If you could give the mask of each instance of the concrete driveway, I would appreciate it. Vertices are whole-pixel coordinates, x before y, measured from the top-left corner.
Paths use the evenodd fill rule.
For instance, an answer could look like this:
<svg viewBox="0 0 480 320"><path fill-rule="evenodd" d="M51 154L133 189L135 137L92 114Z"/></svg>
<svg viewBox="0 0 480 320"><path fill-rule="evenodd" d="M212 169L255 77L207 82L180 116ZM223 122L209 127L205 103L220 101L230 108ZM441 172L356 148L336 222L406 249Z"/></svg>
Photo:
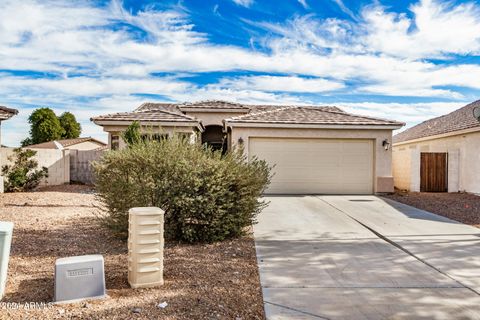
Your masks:
<svg viewBox="0 0 480 320"><path fill-rule="evenodd" d="M372 196L274 196L266 198L271 203L259 216L259 222L254 229L260 275L267 319L480 319L480 230L433 214L392 201Z"/></svg>

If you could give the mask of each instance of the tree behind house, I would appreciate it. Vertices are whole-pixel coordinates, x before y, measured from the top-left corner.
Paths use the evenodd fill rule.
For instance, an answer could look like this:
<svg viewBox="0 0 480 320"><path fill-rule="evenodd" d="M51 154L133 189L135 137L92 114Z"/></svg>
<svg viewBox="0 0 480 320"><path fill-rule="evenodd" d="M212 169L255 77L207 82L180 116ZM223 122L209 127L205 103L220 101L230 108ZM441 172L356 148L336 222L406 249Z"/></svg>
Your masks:
<svg viewBox="0 0 480 320"><path fill-rule="evenodd" d="M64 131L63 135L62 133L62 138L66 139L70 139L77 138L80 136L81 132L81 126L79 122L77 122L76 118L72 113L68 112L64 112L60 117L58 117L60 124Z"/></svg>
<svg viewBox="0 0 480 320"><path fill-rule="evenodd" d="M73 114L69 112L65 112L58 118L54 112L54 111L49 108L39 108L32 113L28 119L31 126L30 131L30 136L22 141L22 146L26 146L55 140L77 138L81 135L81 127Z"/></svg>

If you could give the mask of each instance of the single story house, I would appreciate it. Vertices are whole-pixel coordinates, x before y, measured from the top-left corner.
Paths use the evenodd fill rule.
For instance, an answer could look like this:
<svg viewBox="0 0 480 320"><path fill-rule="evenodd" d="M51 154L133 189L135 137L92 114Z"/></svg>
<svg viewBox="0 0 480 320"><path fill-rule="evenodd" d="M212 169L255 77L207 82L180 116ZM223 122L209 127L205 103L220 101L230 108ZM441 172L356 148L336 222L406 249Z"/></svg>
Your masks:
<svg viewBox="0 0 480 320"><path fill-rule="evenodd" d="M18 114L18 110L1 106L0 107L0 147L2 146L1 143L1 122L9 119L15 115ZM1 168L3 164L0 160L0 193L3 193L4 191L3 177L1 175Z"/></svg>
<svg viewBox="0 0 480 320"><path fill-rule="evenodd" d="M395 187L399 189L418 192L454 192L463 191L473 193L480 193L480 123L474 115L474 109L480 106L479 100L448 114L428 120L394 136L393 141L393 171Z"/></svg>
<svg viewBox="0 0 480 320"><path fill-rule="evenodd" d="M136 120L144 127L153 128L161 128L161 135L166 136L174 134L190 135L216 149L227 151L236 146L241 145L249 158L256 156L275 166L273 179L267 193L272 194L366 194L392 192L393 188L391 141L393 130L401 128L404 124L400 122L350 114L336 107L320 106L294 106L250 105L220 101L205 101L201 102L176 104L158 103L144 103L134 111L104 115L92 118L93 122L101 126L109 135L109 147L120 148L125 144L120 137L127 126Z"/></svg>
<svg viewBox="0 0 480 320"><path fill-rule="evenodd" d="M35 149L46 149L69 150L81 150L85 151L90 150L96 150L106 148L107 144L91 137L81 137L83 138L64 139L56 140L28 146L28 148Z"/></svg>

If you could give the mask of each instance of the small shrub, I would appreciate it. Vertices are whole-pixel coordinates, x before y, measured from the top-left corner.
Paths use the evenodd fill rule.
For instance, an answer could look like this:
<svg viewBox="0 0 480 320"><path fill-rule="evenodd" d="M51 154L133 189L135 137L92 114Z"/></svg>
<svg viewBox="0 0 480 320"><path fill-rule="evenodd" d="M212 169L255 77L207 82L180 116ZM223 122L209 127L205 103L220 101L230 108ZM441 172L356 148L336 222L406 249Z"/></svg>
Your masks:
<svg viewBox="0 0 480 320"><path fill-rule="evenodd" d="M37 152L29 149L16 148L11 156L7 157L9 161L13 162L13 165L4 165L2 168L2 174L6 179L4 185L6 192L18 192L31 190L35 188L39 185L41 179L48 176L48 170L46 167L42 167L42 169L38 169L38 163L34 158Z"/></svg>
<svg viewBox="0 0 480 320"><path fill-rule="evenodd" d="M267 204L259 199L270 181L270 169L266 162L255 159L248 162L241 150L222 155L198 144L192 144L182 137L159 141L148 141L131 145L123 150L108 152L94 167L98 195L105 207L104 211L101 215L102 222L121 236L126 237L128 230L128 210L133 207L156 206L165 210L165 235L167 239L189 242L212 242L243 235L246 227L256 222L256 216Z"/></svg>

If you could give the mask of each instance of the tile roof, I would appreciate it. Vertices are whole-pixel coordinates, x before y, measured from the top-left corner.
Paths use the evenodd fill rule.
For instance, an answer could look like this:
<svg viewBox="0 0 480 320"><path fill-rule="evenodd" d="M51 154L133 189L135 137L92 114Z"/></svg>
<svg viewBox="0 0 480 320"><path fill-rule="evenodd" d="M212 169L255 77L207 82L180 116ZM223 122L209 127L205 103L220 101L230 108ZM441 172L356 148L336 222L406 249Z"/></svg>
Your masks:
<svg viewBox="0 0 480 320"><path fill-rule="evenodd" d="M0 106L0 121L5 120L6 120L17 114L18 114L18 110L10 108L4 107L5 106Z"/></svg>
<svg viewBox="0 0 480 320"><path fill-rule="evenodd" d="M197 123L198 121L193 117L184 114L171 111L154 109L143 109L139 111L129 112L115 113L90 118L93 121L109 120L114 121L131 121L156 122L192 122Z"/></svg>
<svg viewBox="0 0 480 320"><path fill-rule="evenodd" d="M98 140L91 137L82 137L84 138L65 139L61 139L42 143L33 145L29 145L28 148L43 149L58 149L58 144L62 146L63 147L68 147L77 144L85 142L90 141L100 144L102 147L107 145L103 142Z"/></svg>
<svg viewBox="0 0 480 320"><path fill-rule="evenodd" d="M183 114L178 107L178 104L164 103L155 103L147 102L140 105L136 110L135 108L134 112L156 111L167 111L179 114Z"/></svg>
<svg viewBox="0 0 480 320"><path fill-rule="evenodd" d="M201 109L203 108L223 110L233 110L246 111L245 115L234 117L225 116L228 123L263 123L296 124L324 124L353 125L405 125L400 122L376 118L355 115L347 113L339 108L332 106L293 106L271 105L253 105L233 103L222 101L201 101L203 102L175 104L165 103L144 103L132 112L127 112L104 115L92 118L92 121L104 120L111 121L131 121L136 120L145 122L154 121L175 122L175 121L200 123L202 119L197 119L186 114L192 109Z"/></svg>
<svg viewBox="0 0 480 320"><path fill-rule="evenodd" d="M285 107L279 107L262 112L254 113L250 113L246 115L236 116L225 120L229 123L265 123L288 124L311 124L354 125L404 125L404 123L383 119L349 114L336 107L323 107L301 106L289 106Z"/></svg>
<svg viewBox="0 0 480 320"><path fill-rule="evenodd" d="M182 108L189 109L235 109L248 111L250 109L248 106L237 103L234 103L225 101L217 100L206 100L208 101L203 101L191 103L187 103L179 104L178 107L181 111Z"/></svg>
<svg viewBox="0 0 480 320"><path fill-rule="evenodd" d="M473 115L473 110L476 106L480 107L480 99L448 114L428 120L398 134L393 137L393 142L396 143L443 134L478 127L480 127L480 123Z"/></svg>

